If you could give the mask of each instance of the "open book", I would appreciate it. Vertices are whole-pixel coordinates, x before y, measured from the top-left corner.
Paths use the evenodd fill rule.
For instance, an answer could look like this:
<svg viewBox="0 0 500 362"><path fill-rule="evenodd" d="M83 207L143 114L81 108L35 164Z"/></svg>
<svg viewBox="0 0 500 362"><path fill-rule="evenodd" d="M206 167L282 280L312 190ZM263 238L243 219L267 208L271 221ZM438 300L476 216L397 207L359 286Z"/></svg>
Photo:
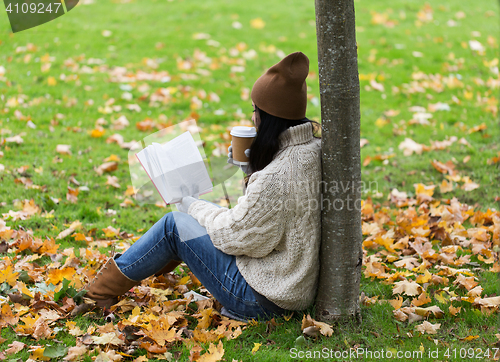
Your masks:
<svg viewBox="0 0 500 362"><path fill-rule="evenodd" d="M201 155L192 136L188 130L179 136L164 144L153 143L136 154L137 158L153 183L163 200L166 204L177 203L185 196L200 195L212 191L213 185Z"/></svg>

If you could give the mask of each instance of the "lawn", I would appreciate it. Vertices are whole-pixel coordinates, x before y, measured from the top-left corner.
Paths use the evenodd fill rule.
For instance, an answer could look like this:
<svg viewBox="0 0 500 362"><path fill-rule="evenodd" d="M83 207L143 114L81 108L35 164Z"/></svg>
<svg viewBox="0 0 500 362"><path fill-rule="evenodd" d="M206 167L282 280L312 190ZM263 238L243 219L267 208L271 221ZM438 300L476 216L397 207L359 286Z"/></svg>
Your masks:
<svg viewBox="0 0 500 362"><path fill-rule="evenodd" d="M304 353L331 349L334 361L356 359L352 356L335 358L335 351L423 352L414 360L460 360L466 353L500 359L498 319L499 273L500 127L498 121L498 29L499 21L498 2L491 0L471 3L443 0L429 4L418 1L355 1L361 95L362 179L367 186L363 194L363 227L365 256L362 281L362 325L337 325L332 336L301 339L302 312L273 323L263 322L240 326L221 319L210 305L175 302L188 289L204 292L187 270L180 267L170 279L152 278L143 283L150 291L136 291L107 319L96 310L74 318L66 317L78 300L74 292L108 256L111 248L126 249L171 208L135 200L128 164L130 145L163 128L195 118L212 164L224 164L231 126L249 123L252 111L249 93L254 82L267 68L289 53L302 50L310 59L308 118L320 121L317 56L313 2L290 0L283 2L177 1L85 1L62 17L38 27L13 34L6 15L0 18L0 210L0 316L0 352L16 341L41 348L0 355L0 360L37 359L66 357L68 349L86 340L83 360L117 358L111 351L132 355L121 358L142 360L146 355L181 360L217 353L216 348L222 340L225 361L309 360ZM163 343L148 338L137 348L98 339L107 334L122 335L126 322L154 315L158 318L181 308L173 329L178 332L183 325L199 334L180 333ZM242 191L242 174L234 169L225 184L232 206ZM204 198L225 205L221 185ZM419 285L418 292L396 292L405 280ZM437 333L420 332L416 326L429 321ZM437 306L442 312L408 310L420 303L423 309ZM412 255L414 265L397 263ZM47 326L44 333L36 331L38 325ZM141 320L145 331L152 321ZM169 295L150 292L169 289ZM380 358L358 354L369 361ZM314 307L305 312L315 317Z"/></svg>

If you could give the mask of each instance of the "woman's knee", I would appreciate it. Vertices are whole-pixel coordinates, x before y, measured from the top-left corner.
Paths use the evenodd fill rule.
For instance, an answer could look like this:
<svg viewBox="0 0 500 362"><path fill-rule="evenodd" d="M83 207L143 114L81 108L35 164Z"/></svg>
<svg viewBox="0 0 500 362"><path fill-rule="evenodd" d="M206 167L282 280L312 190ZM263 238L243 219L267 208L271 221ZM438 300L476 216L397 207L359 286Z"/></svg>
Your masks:
<svg viewBox="0 0 500 362"><path fill-rule="evenodd" d="M174 232L184 241L200 237L206 235L206 229L199 224L198 221L188 214L177 211L171 211L166 216L166 225L167 231Z"/></svg>

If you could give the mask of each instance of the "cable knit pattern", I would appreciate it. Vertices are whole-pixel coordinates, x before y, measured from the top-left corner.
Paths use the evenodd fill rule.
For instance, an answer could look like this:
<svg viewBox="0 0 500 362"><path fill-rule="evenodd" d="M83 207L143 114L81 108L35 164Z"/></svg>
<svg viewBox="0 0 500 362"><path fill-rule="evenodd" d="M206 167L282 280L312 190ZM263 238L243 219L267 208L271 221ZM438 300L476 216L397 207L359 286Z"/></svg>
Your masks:
<svg viewBox="0 0 500 362"><path fill-rule="evenodd" d="M207 231L215 247L225 253L236 256L238 269L251 287L280 307L291 310L303 310L313 303L316 291L319 269L320 221L321 141L312 136L312 126L310 122L287 129L280 136L280 149L271 163L261 171L254 172L250 177L245 194L238 199L238 203L233 209L221 208L201 200L192 203L188 211Z"/></svg>

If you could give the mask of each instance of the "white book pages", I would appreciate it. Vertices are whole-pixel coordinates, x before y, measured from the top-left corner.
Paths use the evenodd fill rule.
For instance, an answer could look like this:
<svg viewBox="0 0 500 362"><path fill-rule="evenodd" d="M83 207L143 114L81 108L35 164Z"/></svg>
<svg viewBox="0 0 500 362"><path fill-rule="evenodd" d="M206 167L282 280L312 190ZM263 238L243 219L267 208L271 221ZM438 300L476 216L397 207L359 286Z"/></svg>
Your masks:
<svg viewBox="0 0 500 362"><path fill-rule="evenodd" d="M212 191L213 186L204 162L202 157L191 134L187 131L181 135L162 145L158 143L153 143L136 154L138 159L158 191L162 198L167 204L180 202L182 197L203 194Z"/></svg>

